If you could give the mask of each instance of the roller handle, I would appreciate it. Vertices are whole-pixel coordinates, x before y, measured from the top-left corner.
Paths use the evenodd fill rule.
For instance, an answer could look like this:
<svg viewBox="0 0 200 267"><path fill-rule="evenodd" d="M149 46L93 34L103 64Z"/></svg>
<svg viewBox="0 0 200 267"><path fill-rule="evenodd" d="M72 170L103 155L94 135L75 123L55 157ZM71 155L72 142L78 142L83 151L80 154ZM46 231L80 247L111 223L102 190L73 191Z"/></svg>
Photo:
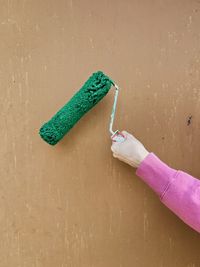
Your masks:
<svg viewBox="0 0 200 267"><path fill-rule="evenodd" d="M126 139L126 138L121 132L117 130L115 133L114 131L114 133L111 137L111 138L113 142L117 142L121 143L125 141Z"/></svg>

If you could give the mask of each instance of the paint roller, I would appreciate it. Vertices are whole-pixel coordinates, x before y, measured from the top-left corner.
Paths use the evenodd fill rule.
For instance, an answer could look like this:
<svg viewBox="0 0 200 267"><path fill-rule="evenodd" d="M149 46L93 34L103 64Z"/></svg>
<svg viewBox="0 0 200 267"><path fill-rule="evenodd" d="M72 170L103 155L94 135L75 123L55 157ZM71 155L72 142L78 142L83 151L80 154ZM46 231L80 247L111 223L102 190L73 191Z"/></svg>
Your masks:
<svg viewBox="0 0 200 267"><path fill-rule="evenodd" d="M99 71L92 74L79 91L76 92L73 96L53 117L40 128L39 134L48 144L53 145L57 144L83 116L99 102L109 91L112 86L115 90L115 93L113 106L111 114L111 118L109 127L109 131L111 135L111 139L116 142L122 142L126 139L124 136L119 130L113 131L113 125L115 114L118 95L119 91L119 87L107 76L103 72Z"/></svg>

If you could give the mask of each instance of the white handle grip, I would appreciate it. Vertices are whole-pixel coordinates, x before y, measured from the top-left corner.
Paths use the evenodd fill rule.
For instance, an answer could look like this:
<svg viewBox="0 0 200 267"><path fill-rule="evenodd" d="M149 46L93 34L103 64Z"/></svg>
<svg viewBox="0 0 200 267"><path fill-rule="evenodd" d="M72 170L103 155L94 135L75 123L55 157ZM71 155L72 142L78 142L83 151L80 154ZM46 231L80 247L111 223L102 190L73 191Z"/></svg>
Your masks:
<svg viewBox="0 0 200 267"><path fill-rule="evenodd" d="M117 131L111 136L112 141L116 142L120 142L120 143L125 141L126 138L125 137L121 132Z"/></svg>

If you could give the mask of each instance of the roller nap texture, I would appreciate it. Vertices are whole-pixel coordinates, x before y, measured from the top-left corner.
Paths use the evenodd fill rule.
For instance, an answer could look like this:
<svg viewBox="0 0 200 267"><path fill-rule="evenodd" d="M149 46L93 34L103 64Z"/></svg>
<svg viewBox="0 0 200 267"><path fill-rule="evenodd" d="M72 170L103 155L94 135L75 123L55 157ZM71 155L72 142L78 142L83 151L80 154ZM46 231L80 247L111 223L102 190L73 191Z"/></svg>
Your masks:
<svg viewBox="0 0 200 267"><path fill-rule="evenodd" d="M93 107L107 94L113 83L113 81L101 71L98 71L91 76L85 83L82 87L69 101L69 102L64 105L53 117L40 128L40 135L45 141L51 145L54 145L61 140L78 121L81 117Z"/></svg>

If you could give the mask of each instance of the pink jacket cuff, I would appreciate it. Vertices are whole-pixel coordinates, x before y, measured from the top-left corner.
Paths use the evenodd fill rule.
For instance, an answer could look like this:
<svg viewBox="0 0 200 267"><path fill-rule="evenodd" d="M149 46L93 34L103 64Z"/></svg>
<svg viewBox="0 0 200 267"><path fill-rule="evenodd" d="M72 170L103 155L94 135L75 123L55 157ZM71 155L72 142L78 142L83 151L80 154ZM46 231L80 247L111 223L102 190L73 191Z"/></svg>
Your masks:
<svg viewBox="0 0 200 267"><path fill-rule="evenodd" d="M149 153L146 158L142 161L138 168L136 172L137 175L142 178L143 181L147 184L162 198L162 196L167 188L170 181L175 175L177 171L171 168L159 159L155 154L151 153Z"/></svg>

